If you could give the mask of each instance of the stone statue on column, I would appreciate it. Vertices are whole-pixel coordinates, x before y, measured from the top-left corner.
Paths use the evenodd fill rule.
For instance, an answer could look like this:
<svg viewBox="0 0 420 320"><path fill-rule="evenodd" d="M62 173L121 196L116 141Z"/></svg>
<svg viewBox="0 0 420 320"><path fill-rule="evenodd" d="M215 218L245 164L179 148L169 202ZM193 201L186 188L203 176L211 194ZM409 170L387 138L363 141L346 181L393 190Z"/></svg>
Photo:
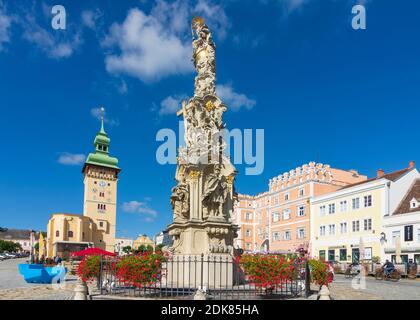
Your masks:
<svg viewBox="0 0 420 320"><path fill-rule="evenodd" d="M181 220L189 218L189 211L190 207L189 198L189 186L185 182L181 182L176 186L172 190L172 194L170 199L174 215L174 220Z"/></svg>
<svg viewBox="0 0 420 320"><path fill-rule="evenodd" d="M208 215L211 217L223 217L224 212L223 208L226 202L229 192L228 188L227 179L225 176L221 175L221 169L217 164L214 169L214 173L210 173L207 177L204 185L203 204L206 207Z"/></svg>
<svg viewBox="0 0 420 320"><path fill-rule="evenodd" d="M229 158L224 153L226 146L223 136L225 125L223 121L223 114L227 111L227 107L216 94L216 47L209 29L202 18L197 17L192 20L193 46L193 60L196 72L194 96L188 101L183 101L179 111L176 115L183 117L185 124L185 146L179 149L176 177L177 185L172 189L171 202L174 218L174 222L168 227L169 233L174 238L174 244L170 250L177 255L214 254L231 254L233 250L233 239L238 228L232 224L233 207L236 197L234 182L237 173Z"/></svg>

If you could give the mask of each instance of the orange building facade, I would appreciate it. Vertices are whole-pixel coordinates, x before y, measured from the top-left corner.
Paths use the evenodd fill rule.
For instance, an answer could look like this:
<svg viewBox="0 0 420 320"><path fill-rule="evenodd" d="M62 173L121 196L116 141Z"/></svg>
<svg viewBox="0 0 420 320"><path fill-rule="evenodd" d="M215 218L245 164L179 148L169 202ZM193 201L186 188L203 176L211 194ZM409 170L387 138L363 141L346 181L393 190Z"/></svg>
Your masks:
<svg viewBox="0 0 420 320"><path fill-rule="evenodd" d="M261 252L284 253L294 252L301 248L309 250L310 246L310 200L314 197L337 190L343 186L367 180L366 176L360 174L355 170L347 170L336 169L320 163L311 162L269 180L269 191L254 196L239 194L235 209L234 221L239 227L238 235L234 243L235 248L240 248L247 252Z"/></svg>

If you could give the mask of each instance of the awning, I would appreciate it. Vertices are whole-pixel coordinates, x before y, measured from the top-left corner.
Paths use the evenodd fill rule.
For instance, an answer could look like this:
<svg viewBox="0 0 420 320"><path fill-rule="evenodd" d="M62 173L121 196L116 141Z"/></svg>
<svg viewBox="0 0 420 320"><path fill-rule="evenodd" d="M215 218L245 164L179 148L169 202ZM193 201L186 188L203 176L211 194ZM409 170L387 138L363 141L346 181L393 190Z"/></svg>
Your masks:
<svg viewBox="0 0 420 320"><path fill-rule="evenodd" d="M117 254L106 251L99 248L89 248L84 250L72 253L71 255L74 256L92 256L96 255L101 256L117 256Z"/></svg>

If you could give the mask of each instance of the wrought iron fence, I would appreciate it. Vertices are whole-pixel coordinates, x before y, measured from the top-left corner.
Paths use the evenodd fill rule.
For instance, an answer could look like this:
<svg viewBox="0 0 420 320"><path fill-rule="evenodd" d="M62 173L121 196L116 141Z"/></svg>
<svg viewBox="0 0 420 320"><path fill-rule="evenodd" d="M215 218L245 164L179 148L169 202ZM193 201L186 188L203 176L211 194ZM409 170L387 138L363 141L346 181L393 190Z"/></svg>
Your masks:
<svg viewBox="0 0 420 320"><path fill-rule="evenodd" d="M197 256L177 256L171 257L163 263L161 271L153 283L139 287L128 285L117 277L115 268L116 258L107 258L101 259L101 270L98 285L101 295L116 295L126 297L161 298L170 299L192 299L198 288L206 292L207 299L214 300L261 299L286 299L302 297L308 297L310 293L310 274L308 262L304 260L294 261L294 276L270 288L264 288L251 282L235 259L230 256L211 256L199 255Z"/></svg>

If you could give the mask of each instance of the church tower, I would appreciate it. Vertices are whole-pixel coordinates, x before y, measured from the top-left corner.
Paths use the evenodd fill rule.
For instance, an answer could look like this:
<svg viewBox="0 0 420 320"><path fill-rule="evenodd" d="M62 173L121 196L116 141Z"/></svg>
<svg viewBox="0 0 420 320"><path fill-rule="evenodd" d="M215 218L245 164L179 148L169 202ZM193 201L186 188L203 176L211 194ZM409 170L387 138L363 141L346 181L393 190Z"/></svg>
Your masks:
<svg viewBox="0 0 420 320"><path fill-rule="evenodd" d="M94 246L112 252L114 252L116 225L117 187L119 173L121 170L118 166L118 159L110 156L109 153L110 139L104 129L104 110L102 107L101 128L94 141L95 152L90 153L84 165L82 172L84 176L84 204L83 215L90 218L93 222L92 231Z"/></svg>

